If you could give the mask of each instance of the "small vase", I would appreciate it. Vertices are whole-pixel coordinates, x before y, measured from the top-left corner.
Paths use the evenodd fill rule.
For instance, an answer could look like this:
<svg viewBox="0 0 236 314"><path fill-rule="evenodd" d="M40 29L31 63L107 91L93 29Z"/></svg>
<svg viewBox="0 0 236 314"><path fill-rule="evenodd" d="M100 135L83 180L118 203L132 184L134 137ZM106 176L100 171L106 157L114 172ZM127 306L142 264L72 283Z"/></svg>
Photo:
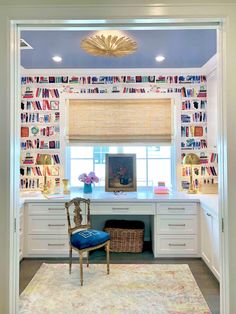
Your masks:
<svg viewBox="0 0 236 314"><path fill-rule="evenodd" d="M84 183L83 193L88 194L88 193L92 193L92 184L91 183L89 184Z"/></svg>

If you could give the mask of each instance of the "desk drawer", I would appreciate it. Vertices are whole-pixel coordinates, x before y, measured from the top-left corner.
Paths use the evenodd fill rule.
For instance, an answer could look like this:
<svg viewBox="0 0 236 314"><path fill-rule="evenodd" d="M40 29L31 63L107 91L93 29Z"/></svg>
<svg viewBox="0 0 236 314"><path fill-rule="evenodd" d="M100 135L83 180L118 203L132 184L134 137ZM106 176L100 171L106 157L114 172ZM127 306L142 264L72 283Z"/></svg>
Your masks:
<svg viewBox="0 0 236 314"><path fill-rule="evenodd" d="M197 234L197 215L157 215L157 234Z"/></svg>
<svg viewBox="0 0 236 314"><path fill-rule="evenodd" d="M30 256L34 255L44 257L42 256L68 255L69 249L68 236L58 235L53 236L33 235L28 235L27 240L27 255Z"/></svg>
<svg viewBox="0 0 236 314"><path fill-rule="evenodd" d="M31 215L62 215L66 217L66 210L64 206L64 202L63 204L53 203L30 203L32 204L28 205L28 214Z"/></svg>
<svg viewBox="0 0 236 314"><path fill-rule="evenodd" d="M174 203L158 203L157 206L157 214L197 214L197 204L195 203L176 203L172 202Z"/></svg>
<svg viewBox="0 0 236 314"><path fill-rule="evenodd" d="M177 235L171 236L173 235L161 235L157 237L157 256L160 255L193 255L198 253L198 247L197 236L193 235L185 236Z"/></svg>
<svg viewBox="0 0 236 314"><path fill-rule="evenodd" d="M47 216L29 216L28 219L28 234L64 234L64 235L68 234L68 229L66 215L63 219L63 216L55 216L51 218Z"/></svg>
<svg viewBox="0 0 236 314"><path fill-rule="evenodd" d="M91 214L95 215L108 214L117 214L130 215L134 214L139 215L139 214L143 215L147 215L154 214L155 212L155 203L124 203L118 202L116 203L92 203L91 206Z"/></svg>

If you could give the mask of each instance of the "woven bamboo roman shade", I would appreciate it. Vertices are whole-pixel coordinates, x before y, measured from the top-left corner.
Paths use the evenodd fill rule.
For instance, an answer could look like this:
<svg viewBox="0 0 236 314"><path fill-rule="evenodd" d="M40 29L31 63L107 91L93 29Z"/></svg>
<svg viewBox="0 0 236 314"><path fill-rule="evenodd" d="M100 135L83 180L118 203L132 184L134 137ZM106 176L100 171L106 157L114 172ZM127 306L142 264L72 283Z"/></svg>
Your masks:
<svg viewBox="0 0 236 314"><path fill-rule="evenodd" d="M171 141L172 132L171 99L144 99L140 100L134 99L130 100L124 99L89 100L77 99L75 100L69 100L68 104L67 119L68 123L67 128L67 137L70 142L80 142L119 143L167 142Z"/></svg>

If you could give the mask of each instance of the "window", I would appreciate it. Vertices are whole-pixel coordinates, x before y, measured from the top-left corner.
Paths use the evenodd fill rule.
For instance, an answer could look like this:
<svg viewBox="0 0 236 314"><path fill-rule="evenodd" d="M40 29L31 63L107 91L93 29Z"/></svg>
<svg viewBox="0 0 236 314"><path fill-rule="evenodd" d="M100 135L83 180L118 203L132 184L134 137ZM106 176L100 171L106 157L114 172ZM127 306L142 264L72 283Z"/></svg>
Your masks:
<svg viewBox="0 0 236 314"><path fill-rule="evenodd" d="M105 153L136 153L137 183L138 188L142 186L144 187L151 186L159 181L165 181L166 185L171 186L172 182L171 179L171 146L159 145L154 146L73 146L69 147L70 154L70 181L72 187L81 186L84 184L78 181L78 176L82 173L87 173L93 170L100 179L98 186L105 186Z"/></svg>

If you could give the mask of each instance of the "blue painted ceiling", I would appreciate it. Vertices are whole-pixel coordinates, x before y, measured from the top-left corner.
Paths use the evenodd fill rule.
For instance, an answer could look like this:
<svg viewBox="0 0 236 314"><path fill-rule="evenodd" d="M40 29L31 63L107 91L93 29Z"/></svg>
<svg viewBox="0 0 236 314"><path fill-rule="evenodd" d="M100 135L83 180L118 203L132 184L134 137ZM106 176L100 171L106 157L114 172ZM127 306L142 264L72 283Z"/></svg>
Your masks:
<svg viewBox="0 0 236 314"><path fill-rule="evenodd" d="M216 52L216 30L210 29L179 29L177 30L135 30L121 31L126 35L134 39L138 45L138 49L134 54L123 57L96 57L86 54L80 47L81 40L95 33L91 31L76 31L46 30L42 31L36 30L21 32L21 38L27 41L34 49L21 50L21 65L27 69L52 69L75 68L83 69L102 68L190 68L203 66ZM166 59L161 63L155 62L155 57L160 54L165 56ZM63 59L61 63L56 63L51 59L55 55L60 55Z"/></svg>

